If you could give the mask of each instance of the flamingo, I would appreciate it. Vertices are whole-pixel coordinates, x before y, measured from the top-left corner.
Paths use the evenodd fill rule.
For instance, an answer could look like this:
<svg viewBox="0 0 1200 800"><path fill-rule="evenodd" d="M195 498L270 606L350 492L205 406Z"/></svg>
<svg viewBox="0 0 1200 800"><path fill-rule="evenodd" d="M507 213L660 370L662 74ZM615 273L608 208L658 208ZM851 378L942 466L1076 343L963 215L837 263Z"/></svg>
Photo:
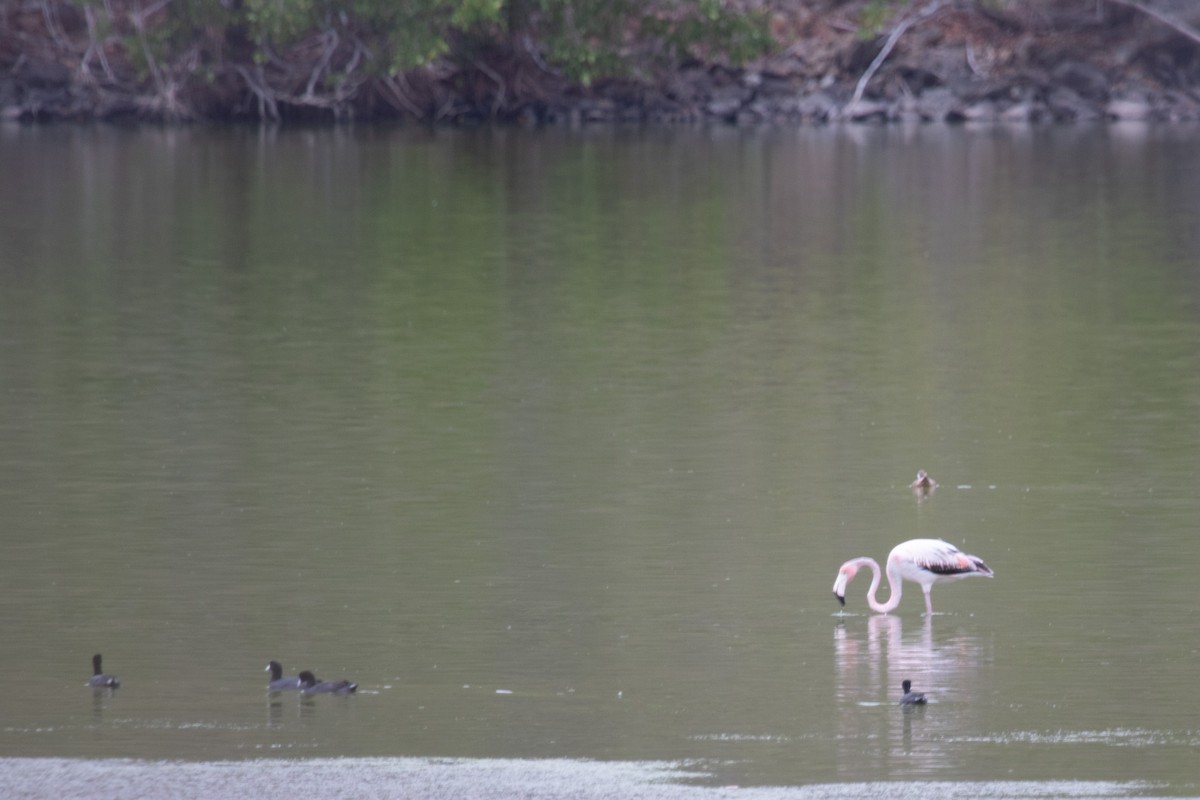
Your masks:
<svg viewBox="0 0 1200 800"><path fill-rule="evenodd" d="M861 557L845 562L840 568L832 590L841 605L845 606L845 589L861 567L868 566L874 574L867 594L868 606L875 612L886 614L898 607L902 597L903 579L919 583L923 588L927 615L933 616L930 593L934 583L955 581L973 575L993 577L993 572L979 557L963 553L954 545L938 539L915 539L899 543L888 555L886 570L891 595L886 603L878 603L876 593L881 581L880 565L871 557Z"/></svg>

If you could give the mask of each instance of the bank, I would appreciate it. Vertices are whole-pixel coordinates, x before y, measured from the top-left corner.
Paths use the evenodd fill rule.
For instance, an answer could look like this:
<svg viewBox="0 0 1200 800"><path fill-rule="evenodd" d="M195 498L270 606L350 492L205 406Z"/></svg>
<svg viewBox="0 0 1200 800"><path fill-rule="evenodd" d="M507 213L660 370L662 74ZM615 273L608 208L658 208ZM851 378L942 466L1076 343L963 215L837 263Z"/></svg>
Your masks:
<svg viewBox="0 0 1200 800"><path fill-rule="evenodd" d="M721 59L687 59L666 70L629 70L627 75L580 83L551 66L530 40L515 40L470 60L447 57L418 69L384 75L355 74L350 44L320 31L272 65L229 57L209 63L198 57L157 64L141 62L117 24L100 34L94 5L52 0L16 0L0 10L0 121L34 122L103 120L177 122L209 120L274 121L390 120L459 125L510 123L529 125L607 123L824 124L834 122L1063 122L1103 120L1200 122L1200 4L1092 0L1046 4L967 2L894 3L886 17L868 26L871 2L790 2L772 6L770 53L738 66ZM331 66L341 63L338 81Z"/></svg>

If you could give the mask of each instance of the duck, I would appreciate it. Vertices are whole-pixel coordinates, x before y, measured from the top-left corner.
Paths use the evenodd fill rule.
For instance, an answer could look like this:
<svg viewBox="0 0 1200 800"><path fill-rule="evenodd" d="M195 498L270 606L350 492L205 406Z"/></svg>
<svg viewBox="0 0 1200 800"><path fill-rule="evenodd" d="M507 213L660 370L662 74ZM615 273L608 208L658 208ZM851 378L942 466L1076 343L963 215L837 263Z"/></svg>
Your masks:
<svg viewBox="0 0 1200 800"><path fill-rule="evenodd" d="M901 683L903 695L898 703L903 706L923 705L927 704L927 699L924 693L911 691L911 680L905 679Z"/></svg>
<svg viewBox="0 0 1200 800"><path fill-rule="evenodd" d="M113 689L118 688L121 684L119 679L116 675L104 674L102 671L102 655L98 653L92 656L93 675L86 685L93 688L108 688Z"/></svg>
<svg viewBox="0 0 1200 800"><path fill-rule="evenodd" d="M305 694L327 693L338 694L350 694L356 692L358 684L348 680L330 681L319 681L311 671L301 671L298 676L301 691Z"/></svg>
<svg viewBox="0 0 1200 800"><path fill-rule="evenodd" d="M922 469L917 471L916 479L912 482L911 487L914 491L923 492L928 492L937 488L938 484L925 470Z"/></svg>
<svg viewBox="0 0 1200 800"><path fill-rule="evenodd" d="M273 660L268 663L266 668L271 674L271 678L268 684L268 692L275 692L297 690L301 689L299 676L292 676L284 677L282 665L278 662Z"/></svg>

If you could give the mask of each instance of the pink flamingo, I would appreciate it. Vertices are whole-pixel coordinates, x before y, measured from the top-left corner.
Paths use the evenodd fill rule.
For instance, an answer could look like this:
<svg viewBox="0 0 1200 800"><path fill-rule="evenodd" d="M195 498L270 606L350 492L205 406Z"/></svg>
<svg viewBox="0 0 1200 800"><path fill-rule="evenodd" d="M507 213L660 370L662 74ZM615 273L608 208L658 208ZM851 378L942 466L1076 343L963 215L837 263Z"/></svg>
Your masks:
<svg viewBox="0 0 1200 800"><path fill-rule="evenodd" d="M919 583L923 588L927 615L932 615L930 592L935 583L949 582L975 575L993 577L993 571L977 556L965 554L953 545L939 539L915 539L900 543L888 555L886 571L891 595L887 602L882 604L877 601L876 594L881 581L880 565L870 557L852 559L841 566L833 587L834 594L844 607L845 601L845 589L862 566L871 568L873 576L867 595L868 606L875 612L886 614L898 607L902 596L903 579Z"/></svg>

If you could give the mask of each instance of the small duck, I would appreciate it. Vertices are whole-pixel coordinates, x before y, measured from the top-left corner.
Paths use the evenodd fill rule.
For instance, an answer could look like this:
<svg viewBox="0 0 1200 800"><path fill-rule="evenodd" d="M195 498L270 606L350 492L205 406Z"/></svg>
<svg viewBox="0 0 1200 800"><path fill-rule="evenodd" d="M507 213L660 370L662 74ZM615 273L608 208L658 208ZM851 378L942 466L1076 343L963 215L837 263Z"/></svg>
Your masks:
<svg viewBox="0 0 1200 800"><path fill-rule="evenodd" d="M924 469L917 469L917 480L908 485L912 489L912 493L917 495L918 498L924 498L925 495L932 494L937 487L937 482L928 475Z"/></svg>
<svg viewBox="0 0 1200 800"><path fill-rule="evenodd" d="M928 702L924 693L911 691L911 680L905 679L901 683L903 695L898 703L903 706L924 705Z"/></svg>
<svg viewBox="0 0 1200 800"><path fill-rule="evenodd" d="M914 491L922 491L927 492L937 488L938 484L925 470L922 469L917 471L916 479L912 482L911 487Z"/></svg>
<svg viewBox="0 0 1200 800"><path fill-rule="evenodd" d="M347 680L331 681L319 681L311 671L301 671L298 676L301 692L305 694L325 693L340 694L350 694L356 692L358 684Z"/></svg>
<svg viewBox="0 0 1200 800"><path fill-rule="evenodd" d="M92 657L93 675L86 685L93 688L108 688L113 689L117 688L121 685L119 678L114 675L104 674L102 671L102 655L98 653Z"/></svg>
<svg viewBox="0 0 1200 800"><path fill-rule="evenodd" d="M300 679L298 676L283 677L283 668L279 662L271 660L265 669L271 673L271 678L268 684L268 692L276 692L298 690L301 688Z"/></svg>

